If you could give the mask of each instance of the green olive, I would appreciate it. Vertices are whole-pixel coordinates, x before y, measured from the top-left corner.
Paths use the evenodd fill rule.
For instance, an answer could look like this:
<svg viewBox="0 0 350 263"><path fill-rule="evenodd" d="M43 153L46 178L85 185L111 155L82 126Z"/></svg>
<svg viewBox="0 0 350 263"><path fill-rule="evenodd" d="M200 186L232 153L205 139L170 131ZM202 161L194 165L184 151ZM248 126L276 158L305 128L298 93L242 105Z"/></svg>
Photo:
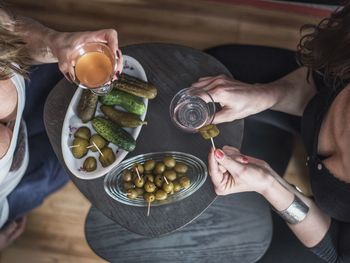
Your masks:
<svg viewBox="0 0 350 263"><path fill-rule="evenodd" d="M173 181L176 179L176 172L173 170L167 170L163 173L163 177L164 175L168 180Z"/></svg>
<svg viewBox="0 0 350 263"><path fill-rule="evenodd" d="M181 190L181 186L179 182L178 181L174 181L173 183L174 187L173 187L175 192L177 192Z"/></svg>
<svg viewBox="0 0 350 263"><path fill-rule="evenodd" d="M152 171L154 169L155 165L156 164L154 160L148 160L143 164L145 171Z"/></svg>
<svg viewBox="0 0 350 263"><path fill-rule="evenodd" d="M135 187L135 185L131 182L126 182L124 183L123 184L123 188L125 192L130 189L134 189Z"/></svg>
<svg viewBox="0 0 350 263"><path fill-rule="evenodd" d="M155 195L152 193L145 193L143 196L144 200L148 203L152 203L155 199Z"/></svg>
<svg viewBox="0 0 350 263"><path fill-rule="evenodd" d="M89 128L85 126L78 128L74 134L75 139L76 138L80 138L85 140L89 140L91 135L91 132Z"/></svg>
<svg viewBox="0 0 350 263"><path fill-rule="evenodd" d="M138 194L136 190L134 189L128 189L127 192L127 197L130 199L136 199L138 196Z"/></svg>
<svg viewBox="0 0 350 263"><path fill-rule="evenodd" d="M145 182L145 181L143 177L139 178L136 178L134 181L135 186L140 188L144 186Z"/></svg>
<svg viewBox="0 0 350 263"><path fill-rule="evenodd" d="M174 170L178 173L186 173L188 170L188 166L186 164L182 163L176 163L175 168L174 166Z"/></svg>
<svg viewBox="0 0 350 263"><path fill-rule="evenodd" d="M150 174L146 174L144 178L145 178L145 180L150 182L154 182L154 178L155 180L154 175Z"/></svg>
<svg viewBox="0 0 350 263"><path fill-rule="evenodd" d="M157 163L154 168L153 172L156 174L160 174L159 175L163 173L164 172L166 167L164 163Z"/></svg>
<svg viewBox="0 0 350 263"><path fill-rule="evenodd" d="M90 145L90 150L94 152L98 151L99 148L100 150L105 147L108 143L107 142L102 136L98 134L93 134L95 135L92 135L89 141ZM96 147L97 145L98 149Z"/></svg>
<svg viewBox="0 0 350 263"><path fill-rule="evenodd" d="M167 193L165 191L161 190L157 190L155 194L155 199L158 200L165 200L167 197Z"/></svg>
<svg viewBox="0 0 350 263"><path fill-rule="evenodd" d="M173 168L176 164L176 160L171 156L166 156L163 158L163 162L167 168Z"/></svg>
<svg viewBox="0 0 350 263"><path fill-rule="evenodd" d="M167 183L169 184L165 183L164 182L162 189L167 193L169 193L173 191L174 187L173 183L171 182Z"/></svg>
<svg viewBox="0 0 350 263"><path fill-rule="evenodd" d="M145 183L144 186L144 190L149 193L154 192L157 188L155 184L151 182L150 183L149 181Z"/></svg>
<svg viewBox="0 0 350 263"><path fill-rule="evenodd" d="M154 184L159 188L161 188L164 182L164 177L161 175L156 175L155 177Z"/></svg>
<svg viewBox="0 0 350 263"><path fill-rule="evenodd" d="M182 187L186 189L190 186L190 179L188 177L184 176L180 178L179 181L179 182L181 186Z"/></svg>
<svg viewBox="0 0 350 263"><path fill-rule="evenodd" d="M136 192L137 190L138 196L142 196L144 193L145 192L143 188L135 188Z"/></svg>
<svg viewBox="0 0 350 263"><path fill-rule="evenodd" d="M93 157L90 157L86 158L86 159L83 164L83 168L87 171L90 172L96 170L97 166L97 162L95 158Z"/></svg>
<svg viewBox="0 0 350 263"><path fill-rule="evenodd" d="M124 182L131 182L132 180L132 173L128 170L124 170L122 176Z"/></svg>
<svg viewBox="0 0 350 263"><path fill-rule="evenodd" d="M75 158L79 159L83 157L87 154L88 150L89 143L87 140L79 138L75 138L73 141L73 143L71 149L72 153Z"/></svg>
<svg viewBox="0 0 350 263"><path fill-rule="evenodd" d="M102 166L105 167L109 166L110 165L114 162L116 158L114 154L112 149L108 147L104 147L106 148L102 148L101 151L99 158L99 162L100 161Z"/></svg>
<svg viewBox="0 0 350 263"><path fill-rule="evenodd" d="M144 173L144 169L143 165L142 165L138 163L134 164L132 169L136 174L138 170L139 174L143 174Z"/></svg>

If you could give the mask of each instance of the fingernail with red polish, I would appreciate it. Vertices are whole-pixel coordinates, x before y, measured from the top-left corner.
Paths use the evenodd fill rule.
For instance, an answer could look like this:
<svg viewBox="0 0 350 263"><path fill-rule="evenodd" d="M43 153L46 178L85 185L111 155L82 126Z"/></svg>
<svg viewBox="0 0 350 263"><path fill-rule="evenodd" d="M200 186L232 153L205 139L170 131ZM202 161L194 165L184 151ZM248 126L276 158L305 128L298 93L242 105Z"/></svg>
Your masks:
<svg viewBox="0 0 350 263"><path fill-rule="evenodd" d="M117 71L116 74L117 79L120 75L120 71Z"/></svg>
<svg viewBox="0 0 350 263"><path fill-rule="evenodd" d="M242 162L247 164L249 162L247 157L243 156L242 155L241 161L242 159Z"/></svg>
<svg viewBox="0 0 350 263"><path fill-rule="evenodd" d="M221 159L224 157L224 152L222 150L218 149L216 149L214 153L216 157L216 158Z"/></svg>

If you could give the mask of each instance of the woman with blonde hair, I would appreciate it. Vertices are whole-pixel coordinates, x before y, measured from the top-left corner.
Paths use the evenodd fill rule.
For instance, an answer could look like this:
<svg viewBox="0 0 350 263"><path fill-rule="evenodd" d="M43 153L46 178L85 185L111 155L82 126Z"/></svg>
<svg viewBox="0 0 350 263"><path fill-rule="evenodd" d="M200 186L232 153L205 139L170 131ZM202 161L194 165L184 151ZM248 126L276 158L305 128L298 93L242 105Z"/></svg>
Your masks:
<svg viewBox="0 0 350 263"><path fill-rule="evenodd" d="M68 177L59 163L52 149L45 131L43 120L43 108L46 97L55 84L62 78L62 74L70 81L74 80L74 70L69 58L76 46L86 42L105 42L117 56L121 56L118 46L117 32L113 29L108 29L89 32L58 32L28 18L18 17L0 8L0 162L0 249L6 247L22 233L25 225L25 214L42 202L45 197L62 186L68 181ZM120 59L117 67L120 72L123 66Z"/></svg>

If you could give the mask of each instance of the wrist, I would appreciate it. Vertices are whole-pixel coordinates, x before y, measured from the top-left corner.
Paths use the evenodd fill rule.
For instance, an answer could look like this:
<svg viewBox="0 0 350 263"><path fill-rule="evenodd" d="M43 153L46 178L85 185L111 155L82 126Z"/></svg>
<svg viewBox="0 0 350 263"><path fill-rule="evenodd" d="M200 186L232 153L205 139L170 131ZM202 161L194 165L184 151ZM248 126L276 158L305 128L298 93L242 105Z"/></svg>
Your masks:
<svg viewBox="0 0 350 263"><path fill-rule="evenodd" d="M262 193L261 193L264 197L277 211L281 211L287 208L293 201L294 197L294 193L293 193L288 190L283 186L281 184L276 178L271 175L270 175L269 179L269 183Z"/></svg>
<svg viewBox="0 0 350 263"><path fill-rule="evenodd" d="M273 108L278 102L279 98L279 91L280 90L276 89L275 85L269 83L267 84L261 84L257 83L253 85L255 86L258 93L258 97L262 103L263 104L262 107L264 110Z"/></svg>

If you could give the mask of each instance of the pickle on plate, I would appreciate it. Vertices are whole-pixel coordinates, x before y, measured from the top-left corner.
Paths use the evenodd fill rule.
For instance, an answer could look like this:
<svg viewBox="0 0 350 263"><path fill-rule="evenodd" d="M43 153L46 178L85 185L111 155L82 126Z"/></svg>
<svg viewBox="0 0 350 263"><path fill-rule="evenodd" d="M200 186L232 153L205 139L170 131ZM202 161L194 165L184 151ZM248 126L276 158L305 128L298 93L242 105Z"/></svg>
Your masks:
<svg viewBox="0 0 350 263"><path fill-rule="evenodd" d="M216 125L212 124L205 126L199 129L199 132L203 138L208 140L209 139L213 138L219 135L220 132Z"/></svg>
<svg viewBox="0 0 350 263"><path fill-rule="evenodd" d="M79 159L83 157L87 154L88 150L88 148L87 148L89 144L88 140L83 139L79 138L75 138L73 141L73 142L72 146L70 146L72 153L75 158Z"/></svg>
<svg viewBox="0 0 350 263"><path fill-rule="evenodd" d="M86 158L86 159L83 164L83 167L86 171L91 172L95 170L96 170L97 166L97 162L95 158L93 157L90 157Z"/></svg>
<svg viewBox="0 0 350 263"><path fill-rule="evenodd" d="M89 140L91 135L91 132L89 128L85 126L81 126L83 127L78 128L74 134L75 139L76 138L80 138L85 140Z"/></svg>
<svg viewBox="0 0 350 263"><path fill-rule="evenodd" d="M119 125L119 126L129 128L135 128L139 126L146 125L148 121L141 121L140 116L133 113L122 111L115 109L111 106L102 105L100 108L103 113L112 121Z"/></svg>
<svg viewBox="0 0 350 263"><path fill-rule="evenodd" d="M99 161L100 161L102 166L105 167L109 166L110 165L114 162L116 158L114 154L112 149L108 147L104 147L106 148L101 149L101 152L99 157Z"/></svg>
<svg viewBox="0 0 350 263"><path fill-rule="evenodd" d="M96 109L98 101L98 95L97 95L93 93L89 90L83 90L80 98L78 103L77 112L77 116L85 123L93 119Z"/></svg>
<svg viewBox="0 0 350 263"><path fill-rule="evenodd" d="M98 134L93 134L95 135L92 135L89 141L90 145L90 150L94 152L98 151L98 149L101 149L105 147L108 143L102 136Z"/></svg>

